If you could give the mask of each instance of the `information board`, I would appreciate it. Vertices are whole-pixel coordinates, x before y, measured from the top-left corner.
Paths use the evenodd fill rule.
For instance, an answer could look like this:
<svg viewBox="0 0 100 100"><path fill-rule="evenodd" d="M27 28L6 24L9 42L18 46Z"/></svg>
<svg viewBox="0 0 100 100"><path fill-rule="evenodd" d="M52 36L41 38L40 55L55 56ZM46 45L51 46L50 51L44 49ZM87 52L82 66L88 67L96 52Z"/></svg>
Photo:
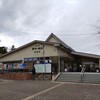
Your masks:
<svg viewBox="0 0 100 100"><path fill-rule="evenodd" d="M46 68L46 73L51 73L51 64L45 64Z"/></svg>
<svg viewBox="0 0 100 100"><path fill-rule="evenodd" d="M37 73L51 73L51 64L36 64L34 65L36 72Z"/></svg>

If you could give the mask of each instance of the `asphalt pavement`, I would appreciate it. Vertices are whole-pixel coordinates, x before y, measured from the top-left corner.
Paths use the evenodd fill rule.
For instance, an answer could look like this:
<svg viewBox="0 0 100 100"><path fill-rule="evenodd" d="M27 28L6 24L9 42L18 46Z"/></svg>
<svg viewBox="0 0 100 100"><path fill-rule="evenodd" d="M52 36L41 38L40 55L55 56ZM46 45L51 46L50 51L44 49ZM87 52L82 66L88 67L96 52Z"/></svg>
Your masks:
<svg viewBox="0 0 100 100"><path fill-rule="evenodd" d="M46 81L45 80L41 81L37 80L33 81L35 80L0 80L0 100L100 100L100 84L93 84L81 83L83 84L79 83L75 83L59 82L60 83L56 82Z"/></svg>

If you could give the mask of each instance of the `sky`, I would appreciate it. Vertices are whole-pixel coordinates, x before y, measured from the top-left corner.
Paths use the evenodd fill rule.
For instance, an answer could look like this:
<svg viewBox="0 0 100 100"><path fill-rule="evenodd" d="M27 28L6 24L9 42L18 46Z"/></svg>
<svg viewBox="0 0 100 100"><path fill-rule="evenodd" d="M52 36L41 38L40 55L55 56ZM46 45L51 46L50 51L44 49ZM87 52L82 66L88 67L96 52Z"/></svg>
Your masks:
<svg viewBox="0 0 100 100"><path fill-rule="evenodd" d="M100 29L100 0L0 0L0 46L5 46L9 48L14 44L16 48L32 41L37 40L46 40L47 37L52 33L53 33L61 39L75 50L79 52L84 52L89 53L96 54L100 55L100 37L99 33Z"/></svg>

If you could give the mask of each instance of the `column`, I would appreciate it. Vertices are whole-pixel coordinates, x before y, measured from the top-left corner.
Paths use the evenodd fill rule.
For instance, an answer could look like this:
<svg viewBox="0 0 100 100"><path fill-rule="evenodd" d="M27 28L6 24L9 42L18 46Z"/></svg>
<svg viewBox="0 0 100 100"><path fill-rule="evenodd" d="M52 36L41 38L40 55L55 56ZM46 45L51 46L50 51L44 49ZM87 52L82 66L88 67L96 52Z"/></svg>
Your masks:
<svg viewBox="0 0 100 100"><path fill-rule="evenodd" d="M60 72L60 56L58 56L58 72Z"/></svg>
<svg viewBox="0 0 100 100"><path fill-rule="evenodd" d="M100 58L99 60L99 69L100 67Z"/></svg>

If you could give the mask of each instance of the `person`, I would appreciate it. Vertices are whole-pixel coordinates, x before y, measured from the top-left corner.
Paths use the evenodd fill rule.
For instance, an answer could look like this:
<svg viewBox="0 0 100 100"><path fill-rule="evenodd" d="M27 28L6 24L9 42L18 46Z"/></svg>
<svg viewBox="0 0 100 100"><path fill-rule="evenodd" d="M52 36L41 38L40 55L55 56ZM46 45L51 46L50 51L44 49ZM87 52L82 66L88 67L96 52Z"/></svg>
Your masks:
<svg viewBox="0 0 100 100"><path fill-rule="evenodd" d="M32 79L35 80L35 76L36 72L35 67L33 65L32 72Z"/></svg>

